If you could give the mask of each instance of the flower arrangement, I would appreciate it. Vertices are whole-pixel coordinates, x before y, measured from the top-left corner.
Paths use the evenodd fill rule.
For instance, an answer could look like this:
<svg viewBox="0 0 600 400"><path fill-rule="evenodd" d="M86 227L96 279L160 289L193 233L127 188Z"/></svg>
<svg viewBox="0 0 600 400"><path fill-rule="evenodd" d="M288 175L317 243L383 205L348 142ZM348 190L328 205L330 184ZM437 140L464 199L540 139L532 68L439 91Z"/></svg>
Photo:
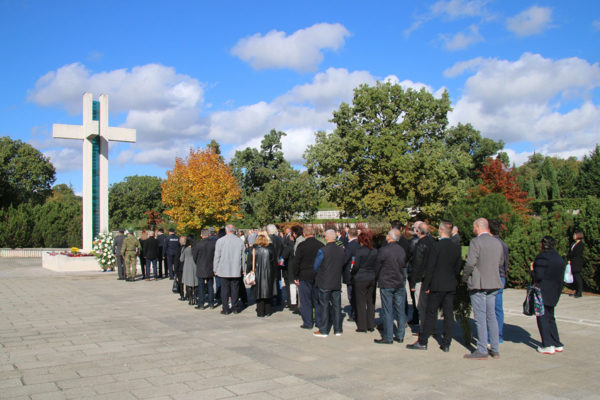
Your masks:
<svg viewBox="0 0 600 400"><path fill-rule="evenodd" d="M70 249L71 253L72 254L76 254L80 251L79 250L77 247L73 247Z"/></svg>
<svg viewBox="0 0 600 400"><path fill-rule="evenodd" d="M115 256L113 253L114 244L112 234L108 233L100 233L93 242L92 252L103 270L103 271L107 271L109 268L111 271L115 269L116 260Z"/></svg>

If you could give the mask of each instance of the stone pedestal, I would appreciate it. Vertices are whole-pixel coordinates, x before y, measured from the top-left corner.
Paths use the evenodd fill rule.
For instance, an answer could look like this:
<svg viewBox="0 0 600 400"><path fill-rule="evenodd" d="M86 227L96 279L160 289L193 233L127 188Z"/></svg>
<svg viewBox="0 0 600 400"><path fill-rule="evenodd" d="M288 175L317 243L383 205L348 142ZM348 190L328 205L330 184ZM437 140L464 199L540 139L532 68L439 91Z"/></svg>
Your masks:
<svg viewBox="0 0 600 400"><path fill-rule="evenodd" d="M102 269L99 265L95 257L91 256L81 257L70 257L62 254L52 255L48 252L43 252L42 257L42 267L57 272L70 272L93 271L101 271Z"/></svg>

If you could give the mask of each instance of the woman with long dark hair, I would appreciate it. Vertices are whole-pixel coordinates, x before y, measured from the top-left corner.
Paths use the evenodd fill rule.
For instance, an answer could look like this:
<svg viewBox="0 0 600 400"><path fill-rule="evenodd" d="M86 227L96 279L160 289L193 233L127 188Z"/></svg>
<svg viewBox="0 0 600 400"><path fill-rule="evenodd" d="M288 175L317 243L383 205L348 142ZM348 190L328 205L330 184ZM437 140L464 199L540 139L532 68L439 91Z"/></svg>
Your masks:
<svg viewBox="0 0 600 400"><path fill-rule="evenodd" d="M582 296L583 282L581 274L584 266L584 243L583 241L584 235L582 231L578 230L574 232L573 237L574 242L568 252L567 259L571 267L571 271L573 275L574 284L576 292L571 296L578 298Z"/></svg>
<svg viewBox="0 0 600 400"><path fill-rule="evenodd" d="M375 327L374 318L374 299L375 287L377 250L373 248L373 240L370 232L361 232L358 236L358 241L360 246L355 253L355 261L351 272L352 276L353 288L356 299L356 314L357 332L373 331Z"/></svg>
<svg viewBox="0 0 600 400"><path fill-rule="evenodd" d="M554 249L555 242L553 238L549 236L545 236L541 241L541 251L531 264L531 268L535 284L540 288L544 305L544 314L536 317L538 327L542 341L542 347L538 347L537 351L544 354L552 354L563 351L563 345L560 341L555 319L554 312L562 291L565 267L564 259Z"/></svg>

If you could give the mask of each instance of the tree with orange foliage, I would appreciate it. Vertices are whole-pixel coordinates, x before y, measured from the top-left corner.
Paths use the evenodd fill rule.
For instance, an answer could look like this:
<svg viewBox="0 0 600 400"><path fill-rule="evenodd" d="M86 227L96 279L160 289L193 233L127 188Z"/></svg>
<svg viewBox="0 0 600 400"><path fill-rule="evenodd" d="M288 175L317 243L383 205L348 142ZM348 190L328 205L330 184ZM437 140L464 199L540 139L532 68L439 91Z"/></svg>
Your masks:
<svg viewBox="0 0 600 400"><path fill-rule="evenodd" d="M522 190L517 181L513 168L510 168L499 159L488 158L486 162L482 167L480 176L483 181L479 186L479 190L481 194L486 195L492 193L497 193L502 194L513 207L515 211L521 214L526 214L529 210L528 204L532 199L528 197L528 193Z"/></svg>
<svg viewBox="0 0 600 400"><path fill-rule="evenodd" d="M179 230L186 231L200 229L207 226L223 224L233 218L239 218L241 192L237 181L234 177L231 169L213 148L191 150L186 160L177 157L173 171L167 171L167 178L162 185L162 202L170 209L164 212L175 221Z"/></svg>

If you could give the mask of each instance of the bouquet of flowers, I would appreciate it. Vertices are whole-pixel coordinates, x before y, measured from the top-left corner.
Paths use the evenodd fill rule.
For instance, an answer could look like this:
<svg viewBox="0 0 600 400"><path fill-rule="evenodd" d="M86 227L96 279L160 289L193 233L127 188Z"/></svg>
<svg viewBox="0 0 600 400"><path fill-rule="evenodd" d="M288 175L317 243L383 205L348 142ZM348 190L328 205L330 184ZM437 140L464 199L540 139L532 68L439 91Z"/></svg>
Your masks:
<svg viewBox="0 0 600 400"><path fill-rule="evenodd" d="M100 233L93 242L92 252L103 270L106 271L107 269L114 270L116 263L116 258L113 252L114 245L113 238L112 234L108 233Z"/></svg>

